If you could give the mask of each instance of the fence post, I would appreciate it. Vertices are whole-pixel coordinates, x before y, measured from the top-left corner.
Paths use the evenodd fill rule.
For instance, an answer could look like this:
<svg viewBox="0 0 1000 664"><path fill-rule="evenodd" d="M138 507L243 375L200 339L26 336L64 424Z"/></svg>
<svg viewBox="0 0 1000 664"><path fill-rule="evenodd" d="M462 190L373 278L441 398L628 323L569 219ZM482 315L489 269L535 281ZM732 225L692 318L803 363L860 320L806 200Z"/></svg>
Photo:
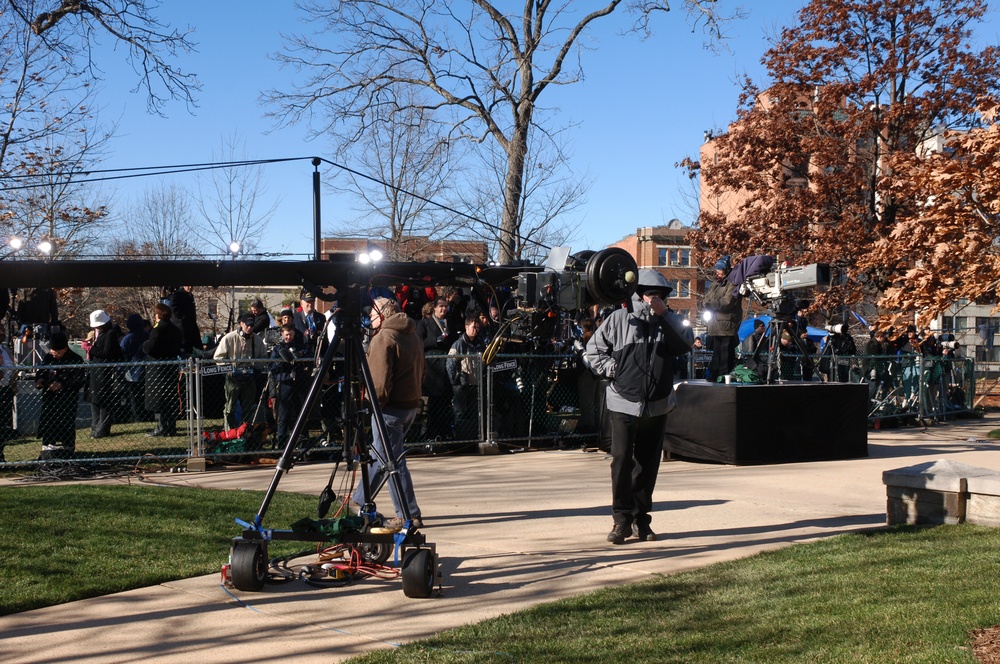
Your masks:
<svg viewBox="0 0 1000 664"><path fill-rule="evenodd" d="M195 440L192 448L194 455L200 457L205 455L205 451L203 448L203 404L202 363L201 358L192 358L192 364L193 400L189 400L189 404L194 410L194 423L191 428L195 434Z"/></svg>

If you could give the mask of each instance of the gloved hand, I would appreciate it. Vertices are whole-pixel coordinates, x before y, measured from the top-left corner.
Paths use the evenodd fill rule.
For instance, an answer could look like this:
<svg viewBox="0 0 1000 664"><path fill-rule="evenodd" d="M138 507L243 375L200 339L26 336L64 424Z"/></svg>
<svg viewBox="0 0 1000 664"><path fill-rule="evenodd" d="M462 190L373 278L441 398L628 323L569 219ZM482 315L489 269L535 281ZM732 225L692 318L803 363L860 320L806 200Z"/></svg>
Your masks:
<svg viewBox="0 0 1000 664"><path fill-rule="evenodd" d="M447 335L443 334L437 337L436 342L439 346L447 343L448 339Z"/></svg>

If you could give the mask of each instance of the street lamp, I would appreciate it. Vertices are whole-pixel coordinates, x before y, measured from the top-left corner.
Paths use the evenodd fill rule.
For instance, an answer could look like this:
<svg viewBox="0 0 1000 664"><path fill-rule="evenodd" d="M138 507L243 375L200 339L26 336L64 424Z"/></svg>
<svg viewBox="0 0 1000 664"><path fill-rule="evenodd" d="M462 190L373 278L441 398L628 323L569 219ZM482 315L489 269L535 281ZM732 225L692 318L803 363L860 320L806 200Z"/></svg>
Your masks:
<svg viewBox="0 0 1000 664"><path fill-rule="evenodd" d="M236 314L236 302L235 283L231 287L231 304L229 318L229 323L227 328L227 332L234 329ZM236 260L242 248L241 243L233 239L228 246L228 250L233 260Z"/></svg>

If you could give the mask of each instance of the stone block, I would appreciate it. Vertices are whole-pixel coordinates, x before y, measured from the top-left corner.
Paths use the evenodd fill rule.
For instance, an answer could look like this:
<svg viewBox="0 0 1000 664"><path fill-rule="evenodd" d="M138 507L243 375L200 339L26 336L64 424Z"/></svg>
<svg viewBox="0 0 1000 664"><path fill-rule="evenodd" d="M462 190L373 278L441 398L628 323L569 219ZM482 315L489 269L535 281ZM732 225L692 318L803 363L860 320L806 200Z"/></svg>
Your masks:
<svg viewBox="0 0 1000 664"><path fill-rule="evenodd" d="M883 472L883 482L887 488L887 523L891 525L901 524L922 525L969 523L1000 527L1000 472L994 470L946 460L940 460Z"/></svg>
<svg viewBox="0 0 1000 664"><path fill-rule="evenodd" d="M966 516L966 500L964 491L940 491L888 486L887 491L887 524L892 525L933 525L962 523Z"/></svg>

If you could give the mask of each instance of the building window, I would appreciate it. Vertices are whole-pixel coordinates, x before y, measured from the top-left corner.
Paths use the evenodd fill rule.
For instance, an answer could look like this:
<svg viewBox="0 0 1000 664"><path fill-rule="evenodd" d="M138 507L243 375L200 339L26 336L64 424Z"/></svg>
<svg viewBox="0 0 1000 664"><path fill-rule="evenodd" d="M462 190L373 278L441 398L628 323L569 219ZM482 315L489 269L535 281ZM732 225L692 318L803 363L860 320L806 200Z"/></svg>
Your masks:
<svg viewBox="0 0 1000 664"><path fill-rule="evenodd" d="M658 266L685 267L690 266L690 248L680 248L658 247Z"/></svg>
<svg viewBox="0 0 1000 664"><path fill-rule="evenodd" d="M690 298L691 294L691 283L689 279L679 279L679 287L674 293L677 297L684 298Z"/></svg>

